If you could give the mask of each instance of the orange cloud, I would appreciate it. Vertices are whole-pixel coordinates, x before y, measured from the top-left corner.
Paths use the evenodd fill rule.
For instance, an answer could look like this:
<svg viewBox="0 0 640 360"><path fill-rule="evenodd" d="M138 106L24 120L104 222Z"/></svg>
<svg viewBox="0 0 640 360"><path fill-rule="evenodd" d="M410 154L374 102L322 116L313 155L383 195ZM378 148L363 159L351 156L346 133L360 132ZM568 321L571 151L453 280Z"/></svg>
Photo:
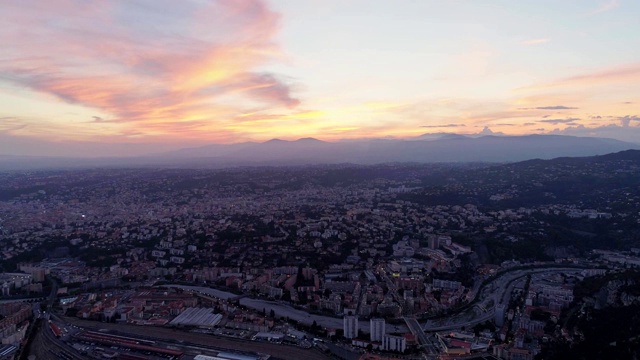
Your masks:
<svg viewBox="0 0 640 360"><path fill-rule="evenodd" d="M272 40L278 29L279 15L270 10L262 0L223 0L210 2L184 1L159 4L155 2L143 4L119 1L89 5L80 0L54 0L43 2L33 0L9 4L4 9L8 24L0 28L0 38L6 50L0 57L0 79L44 93L66 102L85 106L110 115L98 123L120 124L129 133L156 135L166 132L195 132L204 128L215 129L216 125L228 121L257 103L274 109L295 107L301 102L293 96L289 83L280 76L259 70L262 65L279 58L279 49Z"/></svg>

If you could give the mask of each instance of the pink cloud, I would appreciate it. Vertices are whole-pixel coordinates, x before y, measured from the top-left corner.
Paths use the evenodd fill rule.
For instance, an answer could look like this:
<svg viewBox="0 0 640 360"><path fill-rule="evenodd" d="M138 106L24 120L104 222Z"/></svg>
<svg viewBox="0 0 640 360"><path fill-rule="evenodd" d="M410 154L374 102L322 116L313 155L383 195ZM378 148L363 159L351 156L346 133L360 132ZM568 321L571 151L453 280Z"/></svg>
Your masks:
<svg viewBox="0 0 640 360"><path fill-rule="evenodd" d="M280 52L273 40L279 25L279 15L269 9L263 0L223 0L204 3L197 1L146 1L135 3L124 1L99 2L90 4L80 0L51 0L43 2L34 0L8 3L4 8L6 23L0 30L0 39L5 50L0 57L0 76L13 83L50 95L67 102L98 109L110 115L104 122L165 123L183 121L216 122L221 115L229 117L241 111L244 104L225 105L220 98L230 94L244 98L247 104L256 101L274 108L298 106L299 102L293 95L289 85L282 77L259 70L261 66L280 59Z"/></svg>
<svg viewBox="0 0 640 360"><path fill-rule="evenodd" d="M640 80L640 63L635 63L611 68L598 70L591 72L567 77L546 83L522 88L518 90L533 90L553 88L572 87L578 87L600 85L605 85L615 83L636 82Z"/></svg>

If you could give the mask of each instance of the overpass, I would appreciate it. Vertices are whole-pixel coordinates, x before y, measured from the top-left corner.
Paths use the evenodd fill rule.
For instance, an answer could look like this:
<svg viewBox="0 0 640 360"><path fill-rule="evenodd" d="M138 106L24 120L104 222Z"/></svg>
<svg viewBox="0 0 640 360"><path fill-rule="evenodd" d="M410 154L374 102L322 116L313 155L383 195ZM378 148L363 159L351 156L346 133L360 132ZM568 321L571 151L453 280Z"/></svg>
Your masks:
<svg viewBox="0 0 640 360"><path fill-rule="evenodd" d="M420 347L423 348L428 355L435 355L439 353L439 349L437 345L432 342L423 330L420 324L415 318L411 317L403 317L404 320L407 326L418 342Z"/></svg>

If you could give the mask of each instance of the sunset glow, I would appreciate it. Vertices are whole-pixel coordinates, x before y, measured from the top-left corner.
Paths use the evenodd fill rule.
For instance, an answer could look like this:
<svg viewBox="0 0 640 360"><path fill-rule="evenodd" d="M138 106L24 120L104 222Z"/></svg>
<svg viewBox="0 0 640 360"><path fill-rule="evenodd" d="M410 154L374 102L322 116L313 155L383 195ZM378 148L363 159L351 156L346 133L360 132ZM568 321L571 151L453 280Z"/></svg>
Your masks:
<svg viewBox="0 0 640 360"><path fill-rule="evenodd" d="M3 25L0 29L0 155L133 155L207 144L312 137L328 141L380 137L407 138L429 133L477 134L486 129L507 135L552 134L608 137L640 143L640 2L630 0L538 1L419 1L415 2L314 0L124 1L87 2L78 0L8 1L0 5Z"/></svg>

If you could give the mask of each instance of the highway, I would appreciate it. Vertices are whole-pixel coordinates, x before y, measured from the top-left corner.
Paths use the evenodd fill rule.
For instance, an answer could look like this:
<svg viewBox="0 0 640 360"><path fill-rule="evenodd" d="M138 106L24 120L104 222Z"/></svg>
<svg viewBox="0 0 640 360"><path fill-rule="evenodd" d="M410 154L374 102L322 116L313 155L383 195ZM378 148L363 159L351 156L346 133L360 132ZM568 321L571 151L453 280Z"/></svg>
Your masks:
<svg viewBox="0 0 640 360"><path fill-rule="evenodd" d="M437 320L430 320L420 325L425 332L431 332L458 329L464 326L468 328L485 321L493 319L496 301L499 297L501 303L508 302L515 280L524 277L529 274L568 272L581 272L583 268L557 266L552 268L547 266L543 268L523 269L515 269L504 273L484 285L479 287L473 301L478 300L477 310L471 308L449 316L445 319ZM267 312L274 310L277 316L286 317L308 325L315 321L318 325L328 328L342 328L342 318L311 314L304 310L294 308L286 303L246 297L239 300L241 305L259 311L266 310ZM202 286L169 285L187 290L199 292L222 299L228 299L238 295ZM391 332L403 332L411 329L404 325L395 325L387 324L387 329ZM369 332L369 323L364 321L359 323L359 328L365 332ZM395 293L391 285L391 294ZM385 281L389 283L388 277Z"/></svg>
<svg viewBox="0 0 640 360"><path fill-rule="evenodd" d="M497 294L500 298L500 303L508 303L512 290L516 283L516 280L523 278L530 274L553 273L574 273L582 271L584 269L572 267L558 267L548 267L536 269L519 269L507 272L489 282L479 289L476 297L479 301L480 309L474 310L475 307L460 313L451 315L448 319L454 319L454 321L446 324L442 324L437 321L429 321L422 325L422 329L427 332L441 331L459 329L463 327L468 328L483 322L494 318L495 309ZM484 307L484 311L480 310Z"/></svg>
<svg viewBox="0 0 640 360"><path fill-rule="evenodd" d="M277 317L285 317L299 322L303 324L311 325L314 321L322 327L340 329L344 326L342 317L333 317L308 313L307 311L301 309L297 309L286 303L246 297L239 300L240 305L259 311L265 310L267 313L273 310ZM236 295L231 293L205 287L198 286L176 285L166 285L173 287L180 288L191 291L195 291L221 299L228 299ZM403 325L397 325L387 324L387 329L391 332L406 332L407 328ZM361 321L358 328L369 333L369 322Z"/></svg>
<svg viewBox="0 0 640 360"><path fill-rule="evenodd" d="M405 322L411 332L416 338L417 339L420 346L425 346L429 344L429 342L426 335L418 321L414 318L406 317L404 317Z"/></svg>
<svg viewBox="0 0 640 360"><path fill-rule="evenodd" d="M495 305L499 303L508 303L513 288L528 275L537 274L575 273L583 270L581 269L561 267L533 269L516 269L502 274L478 289L476 296L477 305L457 314L453 314L446 319L434 320L421 324L413 317L403 317L406 327L413 334L427 355L436 355L439 351L438 345L433 343L426 332L432 332L459 329L463 327L470 328L475 324L494 319ZM52 345L48 347L53 356L61 356L67 359L80 360L84 358L77 351L54 336L47 323L50 317L53 321L64 322L48 312L44 317L42 326L38 329L44 336L44 340ZM294 309L284 304L255 299L243 298L241 300L251 300L251 307L260 309L268 304L277 308L278 315L290 314L292 318L298 318L306 322L311 322L315 319L320 319L331 324L335 324L339 328L343 324L341 319L308 314L302 310ZM181 286L181 287L224 297L230 294L202 287ZM54 293L56 287L55 283L48 300L56 299ZM394 332L405 327L401 325L388 329ZM362 322L359 327L368 329L368 323Z"/></svg>

